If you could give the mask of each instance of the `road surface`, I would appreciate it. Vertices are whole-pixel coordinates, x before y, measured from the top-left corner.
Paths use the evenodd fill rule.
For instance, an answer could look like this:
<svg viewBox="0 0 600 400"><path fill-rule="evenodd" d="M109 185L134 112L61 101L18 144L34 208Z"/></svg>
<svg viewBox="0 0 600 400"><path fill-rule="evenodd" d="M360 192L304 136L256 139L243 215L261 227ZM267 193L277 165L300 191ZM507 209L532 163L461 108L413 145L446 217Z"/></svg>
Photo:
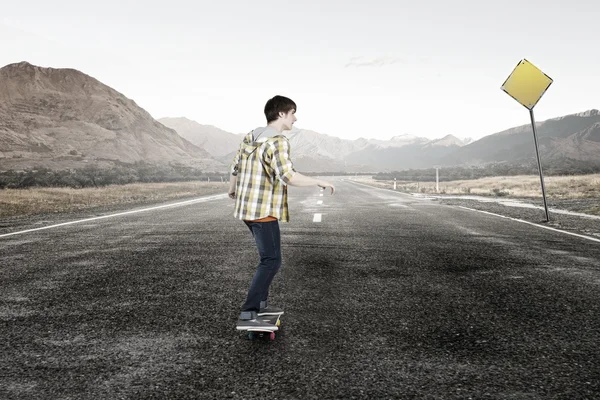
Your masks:
<svg viewBox="0 0 600 400"><path fill-rule="evenodd" d="M291 222L282 226L283 268L271 287L271 302L286 309L276 341L250 341L233 328L258 259L251 234L241 221L233 219L233 201L223 196L159 208L132 209L129 213L81 221L66 215L59 222L75 222L53 227L57 220L28 226L0 234L0 349L0 398L15 399L279 398L302 399L318 398L563 399L599 398L600 394L600 243L536 226L338 179L334 197L316 188L290 188Z"/></svg>

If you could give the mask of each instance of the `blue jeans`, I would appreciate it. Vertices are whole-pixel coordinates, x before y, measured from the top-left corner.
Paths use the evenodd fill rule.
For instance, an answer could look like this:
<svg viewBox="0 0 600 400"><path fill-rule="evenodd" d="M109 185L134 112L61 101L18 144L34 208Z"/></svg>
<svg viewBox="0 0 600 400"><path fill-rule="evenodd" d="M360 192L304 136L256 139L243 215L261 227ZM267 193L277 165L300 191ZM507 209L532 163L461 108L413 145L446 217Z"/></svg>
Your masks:
<svg viewBox="0 0 600 400"><path fill-rule="evenodd" d="M245 302L242 307L242 312L258 312L260 308L260 301L267 301L270 285L274 277L280 268L282 261L280 239L279 221L263 222L250 222L244 221L252 233L255 240L260 258L260 262L254 276Z"/></svg>

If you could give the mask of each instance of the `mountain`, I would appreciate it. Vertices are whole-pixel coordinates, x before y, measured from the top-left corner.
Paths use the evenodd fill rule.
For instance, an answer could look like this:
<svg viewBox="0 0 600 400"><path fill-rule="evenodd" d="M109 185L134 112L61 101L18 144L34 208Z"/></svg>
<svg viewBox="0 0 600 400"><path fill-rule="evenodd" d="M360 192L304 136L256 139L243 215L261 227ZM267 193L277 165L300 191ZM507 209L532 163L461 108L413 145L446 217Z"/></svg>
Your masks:
<svg viewBox="0 0 600 400"><path fill-rule="evenodd" d="M375 144L379 146L384 148L393 147L402 147L416 145L425 144L429 142L429 140L425 138L407 134L393 136L389 141L374 140L374 139L369 140L369 144Z"/></svg>
<svg viewBox="0 0 600 400"><path fill-rule="evenodd" d="M541 159L549 161L566 159L597 162L599 158L600 150L599 132L600 112L595 109L560 117L536 123L539 148ZM468 145L457 149L440 160L440 164L451 166L464 165L477 165L489 163L522 163L536 157L531 124L516 127L490 135Z"/></svg>
<svg viewBox="0 0 600 400"><path fill-rule="evenodd" d="M461 140L453 136L449 135L439 140L431 141L425 138L407 134L395 135L388 140L368 139L362 138L355 140L348 140L316 132L311 130L294 127L291 131L283 132L290 140L293 160L297 169L306 172L333 171L364 172L374 171L382 168L382 163L387 167L394 166L395 154L391 155L392 161L388 164L379 162L382 153L392 153L399 151L414 152L414 145L418 148L424 146L431 147L427 152L438 155L447 153L447 149L464 144ZM204 148L214 157L228 165L231 161L244 134L234 134L210 125L203 125L197 122L183 117L179 118L163 118L158 121L174 129L183 137L195 144Z"/></svg>
<svg viewBox="0 0 600 400"><path fill-rule="evenodd" d="M95 79L77 70L44 68L24 62L0 68L0 171L40 166L54 169L77 168L87 165L108 165L141 161L157 164L181 164L195 167L207 172L221 172L226 170L243 136L183 118L166 118L156 121L132 100ZM308 172L381 172L397 170L429 168L435 165L448 166L466 166L498 163L529 164L535 157L530 125L523 125L490 135L476 141L447 135L435 140L407 134L396 134L388 140L366 139L347 140L297 127L285 134L290 138L292 156L297 170ZM540 153L543 161L561 165L600 165L600 112L594 108L585 112L558 117L537 123Z"/></svg>
<svg viewBox="0 0 600 400"><path fill-rule="evenodd" d="M378 171L385 171L403 169L409 169L428 168L436 164L440 158L450 154L458 148L464 145L463 141L451 135L447 135L441 139L434 140L408 135L394 136L390 141L385 142L372 140L366 147L350 154L344 159L350 163L357 163L371 165L371 170Z"/></svg>
<svg viewBox="0 0 600 400"><path fill-rule="evenodd" d="M339 166L338 170L347 170L349 166L360 167L354 170L380 172L398 170L430 168L435 165L452 166L469 166L502 163L521 165L530 163L536 158L530 124L512 128L484 137L480 140L460 139L452 135L446 135L440 139L432 140L412 135L395 135L388 141L362 138L353 141L345 140L307 130L292 131L292 156L307 159L306 166L312 170L323 170L325 162L328 168ZM536 123L540 154L543 162L551 163L555 166L584 164L600 166L600 112L594 108L583 112L559 117Z"/></svg>
<svg viewBox="0 0 600 400"><path fill-rule="evenodd" d="M587 161L595 160L600 162L600 122L596 122L591 126L566 138L556 140L553 147L549 149L546 158L551 159L567 158L572 160Z"/></svg>
<svg viewBox="0 0 600 400"><path fill-rule="evenodd" d="M351 141L305 129L294 128L286 134L290 140L290 144L293 150L294 154L303 156L324 157L336 160L344 160L346 155L351 153L365 146L362 142Z"/></svg>
<svg viewBox="0 0 600 400"><path fill-rule="evenodd" d="M402 165L412 168L427 167L455 149L473 140L463 140L451 135L433 141L426 138L408 134L396 135L387 140L361 138L354 140L347 140L306 129L294 128L290 131L283 132L290 140L292 155L296 168L301 171L310 172L342 171L355 172L370 172L397 168ZM193 143L206 149L211 155L225 164L229 165L244 134L234 134L210 125L205 125L182 117L180 118L163 118L158 121L174 129L183 137Z"/></svg>
<svg viewBox="0 0 600 400"><path fill-rule="evenodd" d="M361 138L354 140L346 140L308 130L294 128L289 134L293 157L299 157L307 161L303 164L311 171L331 171L370 172L397 168L399 164L414 167L428 164L425 160L436 159L447 154L456 148L465 145L464 141L451 135L433 141L426 138L408 134L396 135L387 140Z"/></svg>
<svg viewBox="0 0 600 400"><path fill-rule="evenodd" d="M76 168L91 164L106 166L118 163L133 163L139 161L157 164L176 163L195 167L207 171L224 170L224 165L211 157L209 153L179 136L176 131L166 127L155 120L132 100L95 79L77 70L45 68L23 62L8 65L0 69L0 170L15 169L41 166L53 169Z"/></svg>
<svg viewBox="0 0 600 400"><path fill-rule="evenodd" d="M236 151L245 134L234 134L223 130L211 125L204 125L181 116L180 118L164 118L158 119L159 122L168 127L175 130L181 136L197 146L202 148L214 157L222 157Z"/></svg>
<svg viewBox="0 0 600 400"><path fill-rule="evenodd" d="M369 170L367 166L350 164L345 161L345 156L353 151L362 144L309 130L294 128L290 131L285 132L286 136L290 139L291 153L295 168L300 171L308 172L333 171L364 172Z"/></svg>
<svg viewBox="0 0 600 400"><path fill-rule="evenodd" d="M361 138L354 140L348 140L316 132L311 130L294 127L291 131L283 132L290 140L292 158L298 171L313 172L344 171L351 172L371 172L396 168L400 165L407 165L412 168L424 166L428 166L428 160L435 159L447 154L457 147L464 145L464 141L451 135L433 141L425 138L407 134L396 135L387 140ZM211 149L220 147L226 149L231 148L230 137L239 143L242 137L215 128L212 137L208 140L205 126L186 119L161 119L160 121L175 129L184 137L197 144L201 144L222 162L229 164L234 156L235 150L227 154L217 152ZM181 127L186 125L193 127L195 132L187 131ZM181 125L176 124L173 120L184 121ZM212 146L208 145L208 141L212 141Z"/></svg>
<svg viewBox="0 0 600 400"><path fill-rule="evenodd" d="M433 147L461 147L465 145L465 141L462 140L452 135L448 135L440 139L433 140L427 143L423 146L424 148Z"/></svg>
<svg viewBox="0 0 600 400"><path fill-rule="evenodd" d="M420 147L430 143L429 139L406 134L393 136L390 140L369 139L361 138L354 140L346 140L304 129L294 128L289 134L293 158L298 160L296 167L300 170L304 170L308 172L329 171L368 172L376 171L394 164L394 162L387 163L388 156L399 152L410 151L415 147ZM432 152L438 152L437 148ZM442 148L444 144L440 142Z"/></svg>

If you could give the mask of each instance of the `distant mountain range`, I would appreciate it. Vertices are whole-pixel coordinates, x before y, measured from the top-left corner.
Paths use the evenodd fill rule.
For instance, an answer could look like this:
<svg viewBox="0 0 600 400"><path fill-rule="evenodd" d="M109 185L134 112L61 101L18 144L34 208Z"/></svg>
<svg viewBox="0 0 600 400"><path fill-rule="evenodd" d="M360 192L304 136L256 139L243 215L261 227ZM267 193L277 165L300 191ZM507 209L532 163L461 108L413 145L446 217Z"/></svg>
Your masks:
<svg viewBox="0 0 600 400"><path fill-rule="evenodd" d="M556 118L537 123L536 127L541 158L546 161L552 161L564 159L596 163L600 164L600 112L594 109L580 113ZM446 155L440 159L440 163L446 165L476 165L495 162L512 163L522 163L526 160L536 159L531 124L513 128L488 136Z"/></svg>
<svg viewBox="0 0 600 400"><path fill-rule="evenodd" d="M76 168L91 164L108 165L119 163L128 164L141 161L157 164L178 164L192 166L205 171L225 172L244 134L231 133L210 125L204 125L183 117L155 120L132 100L84 73L70 69L43 68L24 62L0 68L0 170L17 169L39 166L55 169ZM448 135L436 140L410 135L397 135L388 140L365 139L347 140L308 130L295 128L285 133L290 139L295 169L307 172L383 172L395 170L430 168L435 165L446 166L468 166L495 163L529 163L535 156L530 124L493 134L476 141ZM584 112L552 119L537 123L542 160L566 160L600 164L600 111L594 109Z"/></svg>
<svg viewBox="0 0 600 400"><path fill-rule="evenodd" d="M234 134L223 130L211 125L204 125L183 117L179 118L164 118L158 119L158 122L176 131L184 138L194 144L204 149L214 157L222 157L229 154L240 145L240 141L244 138L244 134Z"/></svg>
<svg viewBox="0 0 600 400"><path fill-rule="evenodd" d="M349 172L381 172L398 170L430 168L434 166L470 166L499 163L527 164L536 159L531 125L524 125L490 135L476 141L469 139L462 140L452 135L433 140L412 135L397 135L388 140L364 139L346 140L308 130L295 128L285 134L290 138L293 159L298 170L309 172L344 171ZM546 162L568 160L575 163L579 161L600 165L600 111L593 109L581 113L564 116L537 123L538 139L542 160ZM186 125L181 135L199 146L209 142L220 150L211 154L224 163L229 163L242 136L226 132L182 118L159 120L179 132L178 125Z"/></svg>
<svg viewBox="0 0 600 400"><path fill-rule="evenodd" d="M415 146L421 147L431 154L445 154L454 149L470 143L472 139L462 140L450 135L441 139L433 140L411 135L397 135L386 141L382 140L361 138L356 140L346 140L309 130L295 128L284 133L290 140L295 167L299 170L309 172L332 171L363 172L370 172L375 168L382 169L377 165L382 152L397 152L402 148L409 152L413 151ZM227 164L231 161L244 134L234 134L209 125L203 125L183 117L181 118L163 118L158 121L177 131L183 137L195 144L204 148L221 161Z"/></svg>

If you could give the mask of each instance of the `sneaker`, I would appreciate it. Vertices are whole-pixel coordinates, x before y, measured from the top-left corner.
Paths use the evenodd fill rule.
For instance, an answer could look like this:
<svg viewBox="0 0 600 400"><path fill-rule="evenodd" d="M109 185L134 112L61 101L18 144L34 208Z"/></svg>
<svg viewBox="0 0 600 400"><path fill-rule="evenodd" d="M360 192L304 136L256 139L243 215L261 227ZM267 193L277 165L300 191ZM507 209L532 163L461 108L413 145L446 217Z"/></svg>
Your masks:
<svg viewBox="0 0 600 400"><path fill-rule="evenodd" d="M238 319L236 327L237 330L249 330L272 331L277 331L278 327L274 325L259 319L255 319L247 320Z"/></svg>
<svg viewBox="0 0 600 400"><path fill-rule="evenodd" d="M259 316L268 316L283 315L284 313L285 312L281 309L272 306L268 306L268 307L260 309L260 311L256 314Z"/></svg>

